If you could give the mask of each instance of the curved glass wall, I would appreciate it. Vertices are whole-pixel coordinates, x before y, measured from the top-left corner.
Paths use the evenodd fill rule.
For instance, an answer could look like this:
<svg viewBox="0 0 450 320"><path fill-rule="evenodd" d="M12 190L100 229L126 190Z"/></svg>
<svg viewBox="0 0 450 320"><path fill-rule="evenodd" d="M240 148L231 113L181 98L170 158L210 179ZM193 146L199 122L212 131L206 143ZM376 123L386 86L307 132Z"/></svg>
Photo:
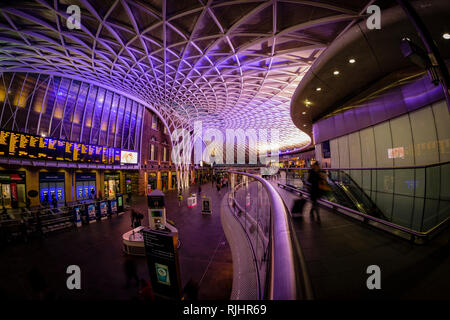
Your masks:
<svg viewBox="0 0 450 320"><path fill-rule="evenodd" d="M139 150L142 122L145 106L129 98L104 88L80 81L51 75L28 73L5 73L0 74L0 125L3 129L48 136L67 140L132 150Z"/></svg>

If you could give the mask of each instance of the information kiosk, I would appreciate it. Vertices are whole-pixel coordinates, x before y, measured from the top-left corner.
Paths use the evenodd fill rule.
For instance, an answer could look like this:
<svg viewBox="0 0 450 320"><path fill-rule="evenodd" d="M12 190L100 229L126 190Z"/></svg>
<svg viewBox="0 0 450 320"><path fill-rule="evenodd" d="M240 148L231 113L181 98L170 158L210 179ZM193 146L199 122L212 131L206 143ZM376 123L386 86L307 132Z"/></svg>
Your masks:
<svg viewBox="0 0 450 320"><path fill-rule="evenodd" d="M126 254L139 255L143 254L147 257L147 261L150 278L155 295L166 298L178 300L182 298L181 283L178 255L178 230L170 224L166 223L166 219L165 198L164 193L157 189L151 192L147 197L149 220L150 227L139 227L127 232L122 236L124 251Z"/></svg>
<svg viewBox="0 0 450 320"><path fill-rule="evenodd" d="M165 201L164 193L158 189L154 190L147 196L148 204L149 225L151 229L165 229L166 224L166 220Z"/></svg>

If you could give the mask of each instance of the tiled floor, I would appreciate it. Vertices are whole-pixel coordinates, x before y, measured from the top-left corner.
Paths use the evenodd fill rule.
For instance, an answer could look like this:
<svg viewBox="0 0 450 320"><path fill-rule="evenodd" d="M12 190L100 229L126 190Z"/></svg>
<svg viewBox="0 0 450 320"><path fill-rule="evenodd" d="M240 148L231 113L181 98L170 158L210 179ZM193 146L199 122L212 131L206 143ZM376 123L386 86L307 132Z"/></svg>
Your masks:
<svg viewBox="0 0 450 320"><path fill-rule="evenodd" d="M309 214L305 216L293 219L294 226L307 263L316 299L369 299L373 298L408 299L450 299L450 248L448 244L449 230L445 231L426 245L415 245L382 231L364 225L348 217L322 209L320 209L320 222L316 217L312 218ZM370 265L378 265L381 270L381 290L368 290L366 284L368 276L365 269ZM292 207L292 200L294 196L286 190L278 188L288 207Z"/></svg>
<svg viewBox="0 0 450 320"><path fill-rule="evenodd" d="M123 269L124 262L129 258L122 251L121 235L130 229L131 222L129 212L122 216L55 234L51 234L42 239L32 239L29 243L12 245L0 249L0 297L4 299L35 299L39 297L31 291L27 273L36 266L44 276L47 286L47 296L57 299L136 299L138 288L133 282L129 289L125 287L126 279ZM219 212L215 212L210 216L200 214L200 204L192 208L187 208L185 199L182 206L178 208L177 194L172 191L167 193L167 218L173 221L179 230L180 247L179 256L182 282L183 286L190 278L199 283L199 299L228 299L231 293L232 277L232 267L231 254L221 226ZM82 290L68 290L66 286L66 267L74 264L81 267ZM212 206L219 205L221 199L225 194L225 189L219 193L209 184L202 185L203 192L212 198ZM145 257L131 257L136 264L139 277L149 279ZM133 207L146 213L146 199L142 197L133 199ZM145 214L143 225L147 225L147 214ZM197 186L192 186L193 192L197 192ZM188 196L186 192L184 199Z"/></svg>

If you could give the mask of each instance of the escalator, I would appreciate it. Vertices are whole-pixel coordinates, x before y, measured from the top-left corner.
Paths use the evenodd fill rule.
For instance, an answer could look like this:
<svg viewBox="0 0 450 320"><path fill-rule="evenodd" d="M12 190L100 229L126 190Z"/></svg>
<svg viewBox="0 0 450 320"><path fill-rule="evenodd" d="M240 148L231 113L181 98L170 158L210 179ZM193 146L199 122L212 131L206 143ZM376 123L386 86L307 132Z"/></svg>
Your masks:
<svg viewBox="0 0 450 320"><path fill-rule="evenodd" d="M388 220L381 210L376 205L373 201L364 191L352 178L349 174L342 170L326 170L327 181L331 189L330 191L325 193L322 197L327 200L341 205L350 209L378 218ZM304 171L301 175L295 174L286 177L285 185L293 189L305 192L309 192L308 174L309 175L308 169Z"/></svg>
<svg viewBox="0 0 450 320"><path fill-rule="evenodd" d="M382 212L358 184L352 179L350 175L343 171L339 170L340 171L329 171L327 180L332 190L326 197L330 201L338 203L351 209L353 209L363 213L369 215L386 220L388 220Z"/></svg>

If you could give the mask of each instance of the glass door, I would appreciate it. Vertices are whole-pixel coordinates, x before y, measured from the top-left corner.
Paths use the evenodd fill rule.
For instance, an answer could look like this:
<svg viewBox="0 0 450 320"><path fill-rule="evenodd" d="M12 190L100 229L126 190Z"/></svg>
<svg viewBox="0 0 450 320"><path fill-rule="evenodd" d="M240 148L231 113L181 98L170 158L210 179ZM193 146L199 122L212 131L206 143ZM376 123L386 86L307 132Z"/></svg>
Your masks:
<svg viewBox="0 0 450 320"><path fill-rule="evenodd" d="M6 208L11 208L11 191L10 184L1 184L1 190L2 202L2 206Z"/></svg>

